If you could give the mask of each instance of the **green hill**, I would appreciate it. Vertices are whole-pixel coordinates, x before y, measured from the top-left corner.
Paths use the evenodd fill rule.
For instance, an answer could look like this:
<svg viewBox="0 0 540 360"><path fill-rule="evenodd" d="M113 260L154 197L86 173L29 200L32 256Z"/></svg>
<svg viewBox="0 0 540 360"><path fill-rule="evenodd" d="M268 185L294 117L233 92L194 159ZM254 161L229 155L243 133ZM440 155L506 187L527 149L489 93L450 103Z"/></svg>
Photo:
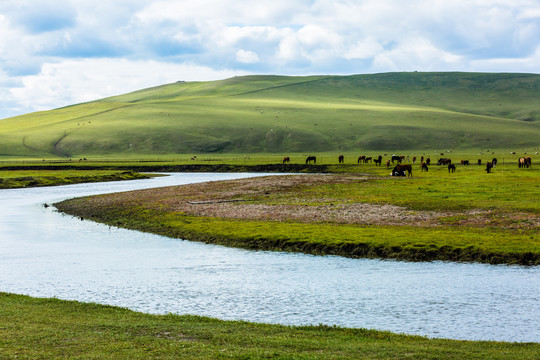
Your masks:
<svg viewBox="0 0 540 360"><path fill-rule="evenodd" d="M178 82L82 104L0 120L0 156L58 156L62 157L147 155L152 154L328 152L332 151L452 149L516 149L540 146L540 75L527 74L453 73L386 73L370 75L293 77L275 76L249 76L209 82Z"/></svg>

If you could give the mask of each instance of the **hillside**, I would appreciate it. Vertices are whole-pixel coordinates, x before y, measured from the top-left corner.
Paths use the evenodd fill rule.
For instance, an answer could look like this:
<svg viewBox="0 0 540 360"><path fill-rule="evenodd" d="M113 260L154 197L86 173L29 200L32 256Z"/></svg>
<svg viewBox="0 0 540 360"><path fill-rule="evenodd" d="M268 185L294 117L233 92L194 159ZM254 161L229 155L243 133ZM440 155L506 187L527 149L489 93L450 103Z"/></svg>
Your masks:
<svg viewBox="0 0 540 360"><path fill-rule="evenodd" d="M517 149L540 146L540 75L528 74L450 73L387 73L370 75L293 77L275 76L248 76L210 82L179 82L77 105L0 120L0 157L22 156L27 157L57 156L64 157L166 154L229 153L270 153L380 150L385 151L423 149Z"/></svg>

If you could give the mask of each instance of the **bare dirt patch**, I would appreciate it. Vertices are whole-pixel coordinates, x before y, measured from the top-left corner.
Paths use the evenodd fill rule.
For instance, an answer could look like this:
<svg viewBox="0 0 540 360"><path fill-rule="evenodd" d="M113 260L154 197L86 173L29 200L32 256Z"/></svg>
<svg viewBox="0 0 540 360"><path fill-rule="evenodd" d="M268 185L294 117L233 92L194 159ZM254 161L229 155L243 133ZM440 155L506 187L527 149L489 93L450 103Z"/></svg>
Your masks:
<svg viewBox="0 0 540 360"><path fill-rule="evenodd" d="M485 210L475 210L463 212L443 211L428 211L412 210L400 206L357 203L326 197L315 196L302 191L310 187L328 184L351 183L361 184L369 179L363 176L347 175L291 175L289 176L273 176L224 181L211 182L139 191L131 200L129 194L110 195L102 201L125 203L136 202L150 208L199 216L274 221L315 222L324 222L350 224L383 225L403 225L427 227L440 226L461 226L519 228L536 228L540 226L540 219L536 214L516 213L504 213Z"/></svg>

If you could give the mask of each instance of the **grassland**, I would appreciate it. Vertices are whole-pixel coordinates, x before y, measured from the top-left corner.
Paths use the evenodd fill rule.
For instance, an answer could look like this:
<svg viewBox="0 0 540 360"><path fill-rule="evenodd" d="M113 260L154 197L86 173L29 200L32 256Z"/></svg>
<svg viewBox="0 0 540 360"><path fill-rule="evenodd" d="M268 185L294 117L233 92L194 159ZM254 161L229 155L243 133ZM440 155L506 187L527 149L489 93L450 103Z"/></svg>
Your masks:
<svg viewBox="0 0 540 360"><path fill-rule="evenodd" d="M388 176L389 169L364 164L343 166L345 174L328 176L291 176L278 179L274 177L168 188L69 200L55 205L62 211L100 222L175 237L254 249L280 250L359 257L393 258L420 261L440 260L475 261L494 263L540 264L540 175L536 168L520 169L514 164L499 164L492 174L486 174L483 166L458 166L456 173L448 173L446 167L431 166L430 172L420 172L416 165L413 178L393 178ZM365 213L381 215L373 217L358 216Z"/></svg>
<svg viewBox="0 0 540 360"><path fill-rule="evenodd" d="M441 151L454 149L477 150L493 149L522 152L524 148L539 147L540 130L540 76L529 74L421 73L390 73L371 75L292 77L268 76L251 76L211 82L179 82L92 102L0 120L0 157L7 159L26 158L130 158L165 156L171 158L176 154L249 154L268 153L281 154L321 152L338 152L416 150L434 149Z"/></svg>
<svg viewBox="0 0 540 360"><path fill-rule="evenodd" d="M540 352L540 344L534 343L477 342L434 339L361 329L351 329L323 326L310 326L296 327L218 320L194 316L162 315L143 314L121 308L53 299L37 299L19 295L0 293L0 359L47 359L51 358L74 359L179 359L268 359L459 359L535 359Z"/></svg>
<svg viewBox="0 0 540 360"><path fill-rule="evenodd" d="M28 170L6 170L0 167L0 189L4 189L28 187L49 186L63 185L79 183L112 181L141 179L150 177L147 175L141 174L131 171L105 170L91 170L69 169L43 170L32 169Z"/></svg>

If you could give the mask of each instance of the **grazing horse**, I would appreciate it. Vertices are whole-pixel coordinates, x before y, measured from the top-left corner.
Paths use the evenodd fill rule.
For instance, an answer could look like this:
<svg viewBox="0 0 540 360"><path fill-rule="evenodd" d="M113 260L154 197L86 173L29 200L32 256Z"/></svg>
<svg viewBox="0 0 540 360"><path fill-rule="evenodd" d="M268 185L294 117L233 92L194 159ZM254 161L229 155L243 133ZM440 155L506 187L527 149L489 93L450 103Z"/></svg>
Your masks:
<svg viewBox="0 0 540 360"><path fill-rule="evenodd" d="M440 158L437 163L437 165L447 165L451 164L451 159L447 158Z"/></svg>
<svg viewBox="0 0 540 360"><path fill-rule="evenodd" d="M282 164L289 163L290 163L290 157L286 156L285 156L282 161Z"/></svg>
<svg viewBox="0 0 540 360"><path fill-rule="evenodd" d="M372 158L373 157L367 157L364 159L364 163L366 163L370 162L371 164Z"/></svg>
<svg viewBox="0 0 540 360"><path fill-rule="evenodd" d="M391 173L392 176L405 176L405 171L407 171L407 176L412 176L412 166L409 164L399 164L395 166Z"/></svg>
<svg viewBox="0 0 540 360"><path fill-rule="evenodd" d="M468 167L469 163L469 160L461 160L461 165L467 165Z"/></svg>
<svg viewBox="0 0 540 360"><path fill-rule="evenodd" d="M339 155L338 157L338 161L340 164L344 163L344 155Z"/></svg>
<svg viewBox="0 0 540 360"><path fill-rule="evenodd" d="M456 169L454 164L449 164L448 166L448 170L449 174L451 172L455 172Z"/></svg>
<svg viewBox="0 0 540 360"><path fill-rule="evenodd" d="M392 154L391 160L393 165L394 161L397 161L399 165L401 163L402 159L402 157L401 156L393 155Z"/></svg>
<svg viewBox="0 0 540 360"><path fill-rule="evenodd" d="M487 173L491 173L491 168L492 170L493 166L492 162L487 162L486 165L486 171Z"/></svg>
<svg viewBox="0 0 540 360"><path fill-rule="evenodd" d="M526 167L528 168L531 167L532 163L531 157L521 157L519 160L518 164L519 168Z"/></svg>
<svg viewBox="0 0 540 360"><path fill-rule="evenodd" d="M357 163L359 163L365 159L367 157L364 155L362 155L358 157Z"/></svg>
<svg viewBox="0 0 540 360"><path fill-rule="evenodd" d="M420 167L422 172L425 170L426 172L428 171L428 167L426 163L427 162L422 162Z"/></svg>
<svg viewBox="0 0 540 360"><path fill-rule="evenodd" d="M307 164L311 162L314 162L312 163L316 164L316 157L314 156L309 156L306 158L306 162L305 163Z"/></svg>
<svg viewBox="0 0 540 360"><path fill-rule="evenodd" d="M380 155L375 159L373 160L376 166L381 166L382 162L382 156Z"/></svg>

